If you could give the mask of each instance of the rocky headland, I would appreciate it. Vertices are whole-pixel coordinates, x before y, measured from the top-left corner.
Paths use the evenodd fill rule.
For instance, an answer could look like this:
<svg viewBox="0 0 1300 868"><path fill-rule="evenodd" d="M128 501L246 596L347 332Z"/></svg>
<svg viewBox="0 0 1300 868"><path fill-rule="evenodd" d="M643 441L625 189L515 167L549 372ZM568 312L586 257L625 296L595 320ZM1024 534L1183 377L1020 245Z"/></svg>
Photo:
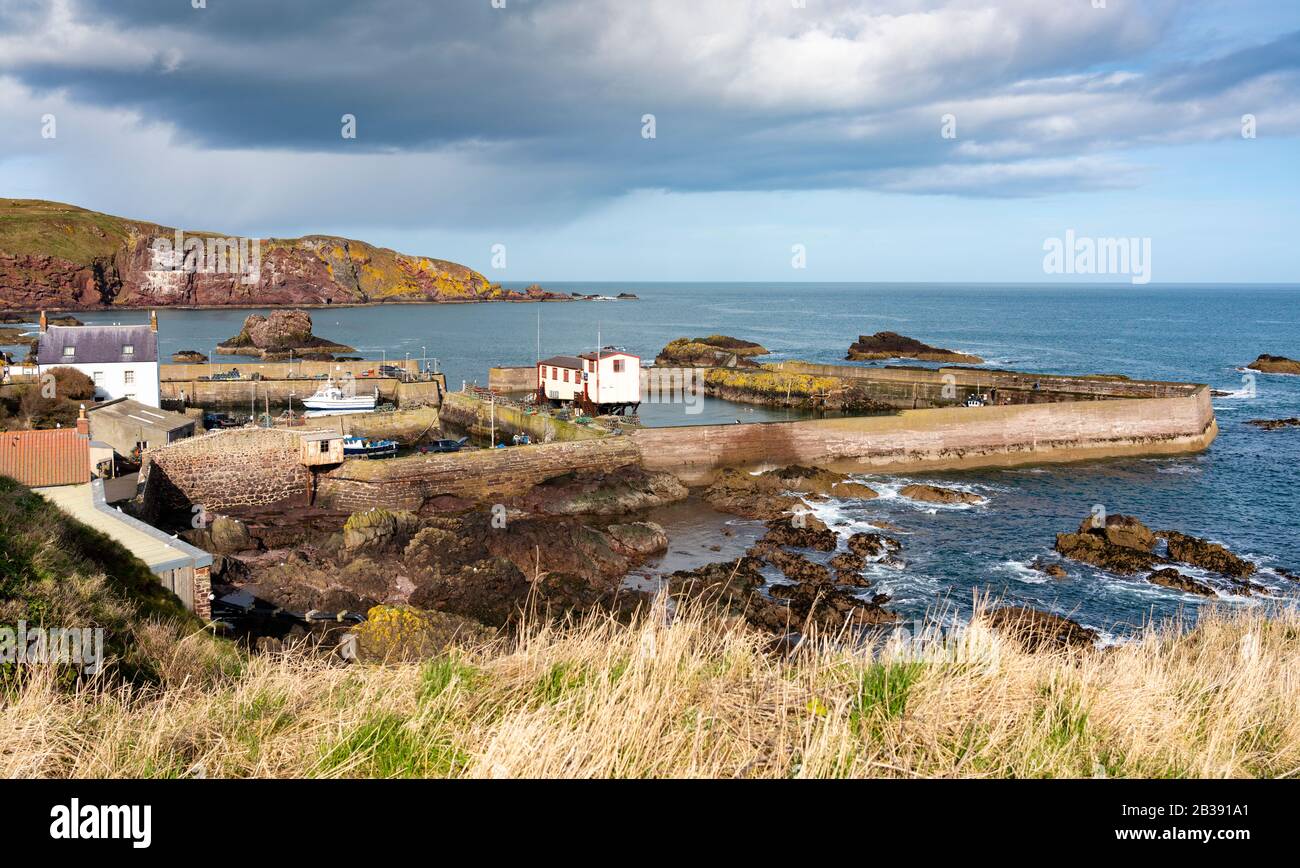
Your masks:
<svg viewBox="0 0 1300 868"><path fill-rule="evenodd" d="M406 302L452 302L572 300L572 296L533 287L523 291L506 290L467 266L431 257L405 254L352 239L322 235L285 239L237 239L211 232L183 232L156 223L113 216L61 203L22 199L0 199L0 306L19 311L177 307L349 305ZM195 245L204 262L184 260L189 245ZM169 257L178 237L182 239L181 256ZM230 249L238 249L244 243L231 267ZM223 262L209 270L208 263L219 259Z"/></svg>
<svg viewBox="0 0 1300 868"><path fill-rule="evenodd" d="M1286 357L1277 355L1261 354L1256 360L1247 365L1248 368L1268 373L1300 375L1300 361Z"/></svg>
<svg viewBox="0 0 1300 868"><path fill-rule="evenodd" d="M863 335L849 347L845 360L856 361L894 359L894 358L962 364L983 364L983 359L977 356L931 346L915 339L890 331L884 331L871 335Z"/></svg>
<svg viewBox="0 0 1300 868"><path fill-rule="evenodd" d="M264 316L255 314L247 317L239 334L217 345L215 351L220 354L258 357L267 362L294 358L332 361L337 354L354 353L356 349L313 335L311 315L302 310L275 310Z"/></svg>

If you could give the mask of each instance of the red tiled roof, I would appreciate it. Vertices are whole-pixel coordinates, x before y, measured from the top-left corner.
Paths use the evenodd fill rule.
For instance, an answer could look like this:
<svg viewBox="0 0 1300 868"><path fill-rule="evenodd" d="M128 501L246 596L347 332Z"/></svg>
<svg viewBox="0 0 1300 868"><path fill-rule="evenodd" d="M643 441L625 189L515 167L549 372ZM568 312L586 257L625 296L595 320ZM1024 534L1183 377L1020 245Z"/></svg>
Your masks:
<svg viewBox="0 0 1300 868"><path fill-rule="evenodd" d="M29 487L38 487L89 483L91 478L89 451L89 437L72 428L46 430L0 432L0 475L8 476Z"/></svg>

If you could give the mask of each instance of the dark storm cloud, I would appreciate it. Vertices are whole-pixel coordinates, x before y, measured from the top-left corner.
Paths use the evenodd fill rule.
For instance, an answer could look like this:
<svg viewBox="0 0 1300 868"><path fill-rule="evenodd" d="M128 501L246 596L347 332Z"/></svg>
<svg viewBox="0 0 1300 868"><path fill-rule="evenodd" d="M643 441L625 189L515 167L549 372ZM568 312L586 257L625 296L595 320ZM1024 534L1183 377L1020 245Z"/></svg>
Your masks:
<svg viewBox="0 0 1300 868"><path fill-rule="evenodd" d="M785 0L615 2L596 0L509 1L503 10L484 0L344 2L340 0L210 0L202 10L183 0L58 0L52 3L4 3L3 30L39 39L62 26L49 11L63 9L77 25L119 37L122 43L97 52L94 34L86 38L87 53L32 53L0 68L40 93L65 93L76 102L138 113L143 122L169 124L176 139L193 147L342 154L486 149L495 161L561 175L576 185L570 195L601 197L643 187L695 191L864 187L973 195L1023 195L1130 183L1127 172L1094 159L1098 151L1187 133L1204 99L1294 68L1298 35L1195 67L1110 81L1090 68L1141 55L1158 41L1177 9L1172 0L1108 10L1044 12L1042 3L1008 0L995 10L962 0L933 3L933 15L916 15L911 1L876 4L891 15L870 16L860 3L826 0L794 13ZM940 115L950 110L958 116L960 136L955 142L939 137ZM357 116L357 140L340 137L341 115ZM641 116L656 115L657 138L641 138Z"/></svg>

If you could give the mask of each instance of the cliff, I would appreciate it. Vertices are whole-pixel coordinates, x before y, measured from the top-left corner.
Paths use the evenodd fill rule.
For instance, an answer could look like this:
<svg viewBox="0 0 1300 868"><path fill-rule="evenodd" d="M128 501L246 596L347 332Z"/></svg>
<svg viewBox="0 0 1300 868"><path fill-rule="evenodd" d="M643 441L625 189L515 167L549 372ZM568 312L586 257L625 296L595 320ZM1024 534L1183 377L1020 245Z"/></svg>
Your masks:
<svg viewBox="0 0 1300 868"><path fill-rule="evenodd" d="M351 239L319 235L290 239L235 239L208 232L183 232L158 224L112 216L64 204L38 200L0 199L0 308L13 310L86 309L113 307L324 305L387 302L466 302L496 300L534 300L549 294L537 291L526 293L505 290L470 268L447 261L404 254ZM183 249L168 258L179 236Z"/></svg>

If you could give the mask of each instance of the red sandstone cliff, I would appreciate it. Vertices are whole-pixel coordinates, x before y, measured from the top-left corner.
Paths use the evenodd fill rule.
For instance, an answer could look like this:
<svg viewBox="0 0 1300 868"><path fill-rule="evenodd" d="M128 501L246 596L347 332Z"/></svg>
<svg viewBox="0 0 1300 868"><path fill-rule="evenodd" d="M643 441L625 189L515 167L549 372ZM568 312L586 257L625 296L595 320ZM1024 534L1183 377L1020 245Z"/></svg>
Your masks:
<svg viewBox="0 0 1300 868"><path fill-rule="evenodd" d="M38 200L0 199L0 309L24 310L117 307L319 305L388 302L452 302L539 299L552 295L544 292L521 293L504 290L471 268L447 261L405 254L353 240L328 236L258 240L256 259L251 241L246 241L243 256L231 260L220 236L210 232L184 232L183 243L197 238L199 253L186 260L184 252L160 263L158 248L170 250L177 238L174 228L116 217L71 206ZM223 251L217 270L206 270L217 250Z"/></svg>

